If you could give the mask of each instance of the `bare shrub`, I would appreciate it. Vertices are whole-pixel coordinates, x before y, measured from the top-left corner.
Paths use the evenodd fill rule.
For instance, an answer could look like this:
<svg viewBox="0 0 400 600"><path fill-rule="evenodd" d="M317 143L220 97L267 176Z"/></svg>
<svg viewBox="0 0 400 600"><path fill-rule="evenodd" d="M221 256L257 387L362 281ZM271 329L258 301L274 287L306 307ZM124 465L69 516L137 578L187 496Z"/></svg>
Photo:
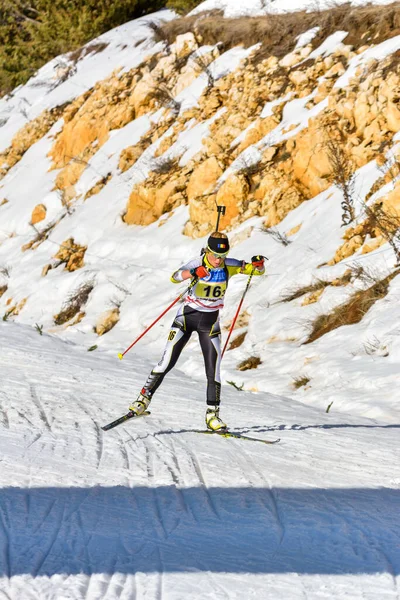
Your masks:
<svg viewBox="0 0 400 600"><path fill-rule="evenodd" d="M73 213L72 206L72 200L67 197L66 190L64 189L57 189L57 194L61 204L66 211L67 214L70 215Z"/></svg>
<svg viewBox="0 0 400 600"><path fill-rule="evenodd" d="M364 290L360 290L356 292L344 303L335 308L331 313L321 315L312 323L311 332L305 344L311 343L326 334L341 326L355 324L360 322L364 316L377 301L385 297L388 292L390 282L395 276L399 274L400 269L396 269L393 273L381 280L376 281L373 285Z"/></svg>
<svg viewBox="0 0 400 600"><path fill-rule="evenodd" d="M370 207L365 205L365 211L372 227L378 230L384 238L388 241L394 252L398 263L400 264L400 218L397 214L393 213L388 209L383 207L383 203L378 203Z"/></svg>
<svg viewBox="0 0 400 600"><path fill-rule="evenodd" d="M395 185L399 178L400 172L400 163L397 157L393 153L389 151L387 159L383 164L378 164L378 168L382 175L379 179L377 179L365 197L365 202L366 202L387 183L391 182L394 190ZM384 152L380 148L379 152Z"/></svg>
<svg viewBox="0 0 400 600"><path fill-rule="evenodd" d="M235 164L236 168L236 174L245 176L246 178L250 178L263 170L265 164L259 159L255 161L250 157L246 155L241 155L237 160Z"/></svg>
<svg viewBox="0 0 400 600"><path fill-rule="evenodd" d="M87 54L89 54L89 51L85 52L89 48L83 47L78 50L70 54L70 60L61 59L55 64L56 76L54 80L36 80L29 84L29 87L40 88L47 88L50 92L66 81L71 77L76 74L77 70L76 64L78 60ZM107 47L107 44L103 45Z"/></svg>
<svg viewBox="0 0 400 600"><path fill-rule="evenodd" d="M200 71L206 75L207 81L207 91L213 88L215 83L215 79L211 69L210 64L207 60L206 55L192 54L190 58L193 63L198 67Z"/></svg>
<svg viewBox="0 0 400 600"><path fill-rule="evenodd" d="M8 286L7 285L3 285L1 286L0 287L0 298L4 295L8 288Z"/></svg>
<svg viewBox="0 0 400 600"><path fill-rule="evenodd" d="M334 139L330 136L325 144L327 156L332 172L332 180L335 186L340 189L343 195L343 200L341 204L342 208L342 226L348 225L355 219L355 210L354 208L355 200L354 196L355 192L355 179L354 166L349 158L344 151L341 142L343 143L343 139Z"/></svg>
<svg viewBox="0 0 400 600"><path fill-rule="evenodd" d="M381 343L379 339L375 335L373 337L367 340L363 345L364 350L367 355L377 355L387 357L389 354L388 348L385 344Z"/></svg>
<svg viewBox="0 0 400 600"><path fill-rule="evenodd" d="M39 231L35 226L31 224L32 228L36 231L36 236L29 242L23 245L21 249L25 251L29 249L35 249L44 241L48 238L50 234L56 226L65 215L63 215L59 220L50 222L43 230Z"/></svg>
<svg viewBox="0 0 400 600"><path fill-rule="evenodd" d="M353 280L357 279L362 282L366 286L370 287L376 283L380 280L379 272L375 270L370 267L366 268L362 265L356 262L349 267L351 271Z"/></svg>
<svg viewBox="0 0 400 600"><path fill-rule="evenodd" d="M60 313L54 316L54 323L57 325L62 325L69 321L78 314L86 303L94 287L94 281L89 281L81 285L80 285L78 289L71 293L64 304Z"/></svg>
<svg viewBox="0 0 400 600"><path fill-rule="evenodd" d="M151 97L154 98L159 105L170 109L174 115L178 114L181 106L180 102L176 101L174 97L166 85L160 84L159 86L155 87L151 90Z"/></svg>
<svg viewBox="0 0 400 600"><path fill-rule="evenodd" d="M50 91L56 88L62 84L66 81L71 77L76 74L77 70L76 62L71 63L61 59L55 66L56 68L56 79L50 87Z"/></svg>
<svg viewBox="0 0 400 600"><path fill-rule="evenodd" d="M153 32L153 38L155 42L161 42L159 41L166 42L168 45L168 39L165 31L163 27L161 26L161 22L151 21L147 23L148 28Z"/></svg>
<svg viewBox="0 0 400 600"><path fill-rule="evenodd" d="M252 369L256 369L262 362L260 358L256 356L252 356L242 361L237 367L238 371L243 371Z"/></svg>
<svg viewBox="0 0 400 600"><path fill-rule="evenodd" d="M11 267L6 265L2 266L0 266L0 275L8 279L10 276L11 271Z"/></svg>
<svg viewBox="0 0 400 600"><path fill-rule="evenodd" d="M263 226L261 229L262 232L272 236L274 240L283 245L283 246L287 246L292 242L288 239L286 235L281 233L280 231L275 228Z"/></svg>
<svg viewBox="0 0 400 600"><path fill-rule="evenodd" d="M22 116L28 121L30 121L30 119L26 108L24 107L20 107L19 111Z"/></svg>
<svg viewBox="0 0 400 600"><path fill-rule="evenodd" d="M156 162L151 169L153 173L160 174L166 174L173 170L177 168L179 164L179 157L173 157L163 156L158 158Z"/></svg>

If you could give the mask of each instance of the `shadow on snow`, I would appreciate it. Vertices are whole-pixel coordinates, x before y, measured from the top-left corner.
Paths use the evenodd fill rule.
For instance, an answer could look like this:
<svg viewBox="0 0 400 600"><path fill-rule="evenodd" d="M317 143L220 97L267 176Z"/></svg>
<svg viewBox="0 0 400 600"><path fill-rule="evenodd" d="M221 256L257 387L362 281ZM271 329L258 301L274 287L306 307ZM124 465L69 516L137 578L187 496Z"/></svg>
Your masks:
<svg viewBox="0 0 400 600"><path fill-rule="evenodd" d="M0 575L9 577L20 574L43 575L87 573L184 572L202 571L248 573L352 574L386 572L396 575L400 574L400 490L384 488L380 489L207 488L203 487L179 488L174 486L130 488L118 486L86 488L4 488L0 490Z"/></svg>

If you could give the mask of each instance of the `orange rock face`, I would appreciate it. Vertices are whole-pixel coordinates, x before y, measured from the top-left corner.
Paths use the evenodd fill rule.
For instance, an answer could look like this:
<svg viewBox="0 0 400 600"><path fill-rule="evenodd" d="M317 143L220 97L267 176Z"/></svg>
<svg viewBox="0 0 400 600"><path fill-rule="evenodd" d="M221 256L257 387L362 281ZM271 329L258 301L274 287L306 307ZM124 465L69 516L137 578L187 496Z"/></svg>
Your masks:
<svg viewBox="0 0 400 600"><path fill-rule="evenodd" d="M42 204L37 204L39 205L36 205L32 212L31 220L31 224L34 225L42 221L46 218L47 211L46 206Z"/></svg>

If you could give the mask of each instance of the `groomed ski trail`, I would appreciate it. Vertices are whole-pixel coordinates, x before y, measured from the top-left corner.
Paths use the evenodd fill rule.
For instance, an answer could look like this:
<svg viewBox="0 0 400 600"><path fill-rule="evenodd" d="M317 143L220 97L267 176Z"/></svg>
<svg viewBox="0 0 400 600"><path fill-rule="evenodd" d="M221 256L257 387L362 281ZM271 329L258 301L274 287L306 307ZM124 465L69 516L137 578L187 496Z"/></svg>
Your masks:
<svg viewBox="0 0 400 600"><path fill-rule="evenodd" d="M106 433L99 427L124 413L152 363L135 352L122 363L110 353L88 353L86 349L11 323L0 323L0 433L0 598L146 600L281 598L285 600L332 598L399 600L400 530L399 424L378 422L338 413L326 414L289 399L265 394L245 394L224 386L223 413L232 430L266 439L280 435L280 444L266 445L197 434L195 430L204 427L204 381L188 382L178 369L171 373L151 404L151 416L125 423Z"/></svg>

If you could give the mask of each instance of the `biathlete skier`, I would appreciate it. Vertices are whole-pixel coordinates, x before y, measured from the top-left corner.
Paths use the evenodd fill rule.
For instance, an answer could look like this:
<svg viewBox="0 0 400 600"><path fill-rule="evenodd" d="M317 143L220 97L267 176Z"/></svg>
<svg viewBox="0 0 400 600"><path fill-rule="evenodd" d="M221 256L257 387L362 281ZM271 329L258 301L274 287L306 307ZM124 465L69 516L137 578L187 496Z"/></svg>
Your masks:
<svg viewBox="0 0 400 600"><path fill-rule="evenodd" d="M221 387L220 372L221 350L221 335L219 319L219 311L224 307L224 298L230 277L239 274L250 275L253 271L255 276L265 274L264 259L261 255L252 257L251 263L227 257L229 250L229 241L225 233L215 232L209 237L206 249L201 256L190 261L173 273L171 280L175 284L194 277L196 282L187 294L174 319L161 360L152 370L136 401L128 409L138 415L146 411L155 392L161 384L165 376L175 365L182 351L195 330L198 334L203 355L207 380L207 398L206 423L208 429L214 431L226 429L226 425L219 416Z"/></svg>

